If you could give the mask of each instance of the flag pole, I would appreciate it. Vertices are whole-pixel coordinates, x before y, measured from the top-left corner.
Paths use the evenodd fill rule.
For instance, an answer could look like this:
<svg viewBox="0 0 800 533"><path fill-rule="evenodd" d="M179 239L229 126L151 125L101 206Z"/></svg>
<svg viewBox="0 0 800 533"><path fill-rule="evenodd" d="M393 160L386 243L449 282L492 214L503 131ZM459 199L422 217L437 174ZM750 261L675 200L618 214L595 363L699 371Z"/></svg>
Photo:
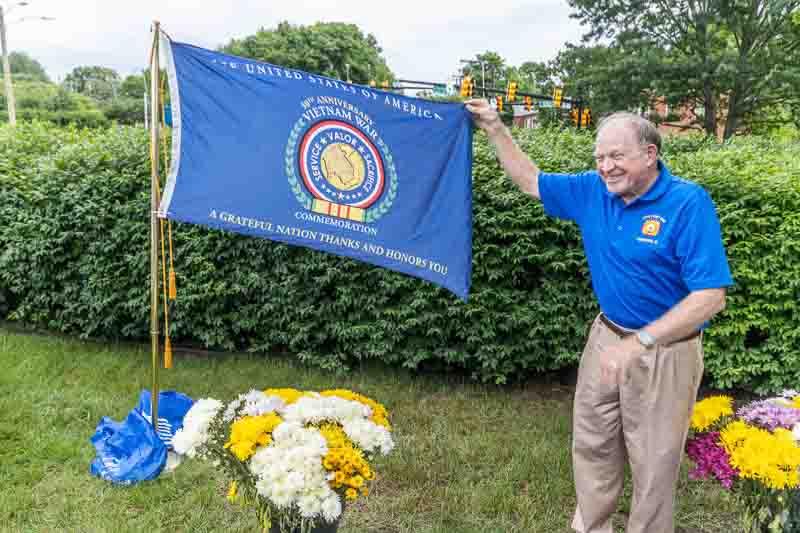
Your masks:
<svg viewBox="0 0 800 533"><path fill-rule="evenodd" d="M152 362L151 423L155 430L158 426L159 370L159 333L158 310L158 266L159 224L157 216L158 204L158 174L159 170L158 159L159 131L158 133L160 107L159 102L159 48L160 24L157 20L153 22L153 40L150 57L151 83L150 157L151 163L150 259L150 276L151 310L150 321Z"/></svg>

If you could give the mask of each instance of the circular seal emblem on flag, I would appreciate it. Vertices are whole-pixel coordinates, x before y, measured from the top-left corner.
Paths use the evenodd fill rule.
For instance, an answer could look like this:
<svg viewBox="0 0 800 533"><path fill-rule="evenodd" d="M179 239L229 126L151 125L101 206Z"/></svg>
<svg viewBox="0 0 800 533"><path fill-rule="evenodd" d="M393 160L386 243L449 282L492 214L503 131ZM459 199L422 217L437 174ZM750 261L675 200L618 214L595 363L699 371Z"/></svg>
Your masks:
<svg viewBox="0 0 800 533"><path fill-rule="evenodd" d="M388 212L397 194L397 176L388 147L380 137L369 135L354 125L342 120L326 119L309 124L301 118L295 125L290 136L286 151L286 170L290 186L299 202L307 209L317 213L360 222L374 222Z"/></svg>
<svg viewBox="0 0 800 533"><path fill-rule="evenodd" d="M364 209L371 207L382 194L385 184L385 171L378 150L369 138L350 124L335 120L325 120L315 124L303 135L299 145L298 156L300 172L304 186L315 198L334 203L338 203Z"/></svg>

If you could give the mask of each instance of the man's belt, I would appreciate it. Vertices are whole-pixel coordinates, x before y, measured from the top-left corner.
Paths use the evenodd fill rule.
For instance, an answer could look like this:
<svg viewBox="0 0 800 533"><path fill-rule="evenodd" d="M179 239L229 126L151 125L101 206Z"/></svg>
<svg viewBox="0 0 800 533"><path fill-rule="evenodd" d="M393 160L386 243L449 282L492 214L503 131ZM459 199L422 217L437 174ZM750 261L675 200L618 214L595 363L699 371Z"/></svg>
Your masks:
<svg viewBox="0 0 800 533"><path fill-rule="evenodd" d="M623 329L616 324L612 321L603 313L601 313L600 318L601 322L616 334L620 337L626 337L635 333L635 331L631 330L627 330ZM698 330L684 337L673 342L672 344L689 340L699 336L701 332Z"/></svg>

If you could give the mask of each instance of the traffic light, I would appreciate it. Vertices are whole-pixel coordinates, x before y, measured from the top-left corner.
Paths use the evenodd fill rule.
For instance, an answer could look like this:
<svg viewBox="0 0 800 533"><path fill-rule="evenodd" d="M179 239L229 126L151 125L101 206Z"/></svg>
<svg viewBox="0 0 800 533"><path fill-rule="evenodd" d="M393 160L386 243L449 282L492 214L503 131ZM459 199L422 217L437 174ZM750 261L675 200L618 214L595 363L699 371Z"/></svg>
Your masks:
<svg viewBox="0 0 800 533"><path fill-rule="evenodd" d="M382 80L381 86L384 90L388 90L390 87L389 81L388 80L384 80L383 82Z"/></svg>
<svg viewBox="0 0 800 533"><path fill-rule="evenodd" d="M575 127L579 127L579 117L578 110L577 108L573 108L570 113L572 121Z"/></svg>
<svg viewBox="0 0 800 533"><path fill-rule="evenodd" d="M510 81L507 88L506 99L508 103L514 102L516 98L517 88L517 82Z"/></svg>
<svg viewBox="0 0 800 533"><path fill-rule="evenodd" d="M502 112L503 110L503 100L502 96L498 95L496 97L497 112Z"/></svg>
<svg viewBox="0 0 800 533"><path fill-rule="evenodd" d="M369 81L369 85L370 87L375 88L377 84L376 85L376 80L372 79L370 80Z"/></svg>
<svg viewBox="0 0 800 533"><path fill-rule="evenodd" d="M461 98L471 98L473 91L473 85L472 80L470 76L464 76L461 81L460 94Z"/></svg>
<svg viewBox="0 0 800 533"><path fill-rule="evenodd" d="M582 113L581 120L581 127L585 128L588 127L591 121L591 113L589 108L585 108Z"/></svg>
<svg viewBox="0 0 800 533"><path fill-rule="evenodd" d="M524 102L525 108L527 111L531 111L532 107L532 97L530 96L525 96L524 98Z"/></svg>
<svg viewBox="0 0 800 533"><path fill-rule="evenodd" d="M553 104L555 108L559 108L561 107L562 99L563 92L561 88L557 87L553 89Z"/></svg>

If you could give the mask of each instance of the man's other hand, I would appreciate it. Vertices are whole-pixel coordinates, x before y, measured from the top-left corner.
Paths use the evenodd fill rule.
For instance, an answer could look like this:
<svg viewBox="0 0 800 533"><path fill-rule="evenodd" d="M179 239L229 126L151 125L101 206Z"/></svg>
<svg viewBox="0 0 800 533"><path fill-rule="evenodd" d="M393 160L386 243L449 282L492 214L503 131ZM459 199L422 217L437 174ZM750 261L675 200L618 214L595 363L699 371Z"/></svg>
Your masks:
<svg viewBox="0 0 800 533"><path fill-rule="evenodd" d="M610 386L616 384L620 385L626 381L628 376L629 367L636 357L646 352L645 348L636 340L635 336L631 335L623 339L608 346L601 348L600 361L600 378L603 383Z"/></svg>

